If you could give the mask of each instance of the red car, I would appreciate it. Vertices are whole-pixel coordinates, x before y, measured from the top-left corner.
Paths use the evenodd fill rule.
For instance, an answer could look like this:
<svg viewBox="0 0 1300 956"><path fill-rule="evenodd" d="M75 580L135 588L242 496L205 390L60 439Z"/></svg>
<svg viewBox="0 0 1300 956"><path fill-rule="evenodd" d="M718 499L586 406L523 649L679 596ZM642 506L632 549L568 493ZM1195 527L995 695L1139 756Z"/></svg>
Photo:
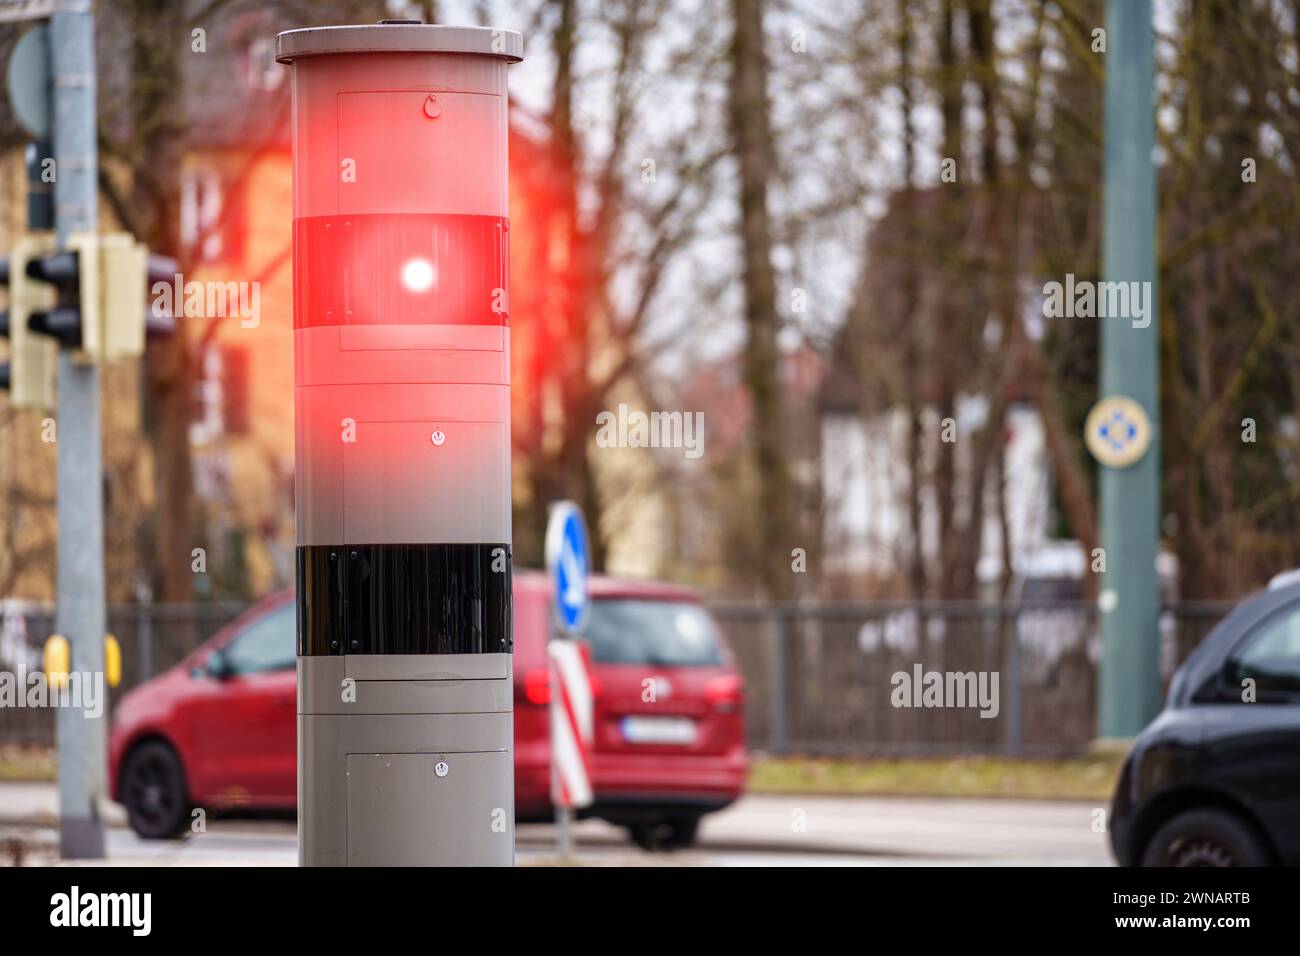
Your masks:
<svg viewBox="0 0 1300 956"><path fill-rule="evenodd" d="M595 712L592 770L596 804L584 813L625 826L640 846L668 848L690 845L702 815L725 807L741 795L748 767L743 735L743 682L713 621L691 591L665 584L629 582L597 577L590 582L593 601L587 636L592 653ZM126 694L114 715L109 747L111 794L126 807L131 827L144 838L162 838L184 831L193 807L287 810L296 807L296 725L295 608L292 592L281 592L249 611L175 667ZM549 692L545 648L550 630L549 588L544 574L522 571L514 577L515 774L517 818L522 822L552 819L549 789Z"/></svg>

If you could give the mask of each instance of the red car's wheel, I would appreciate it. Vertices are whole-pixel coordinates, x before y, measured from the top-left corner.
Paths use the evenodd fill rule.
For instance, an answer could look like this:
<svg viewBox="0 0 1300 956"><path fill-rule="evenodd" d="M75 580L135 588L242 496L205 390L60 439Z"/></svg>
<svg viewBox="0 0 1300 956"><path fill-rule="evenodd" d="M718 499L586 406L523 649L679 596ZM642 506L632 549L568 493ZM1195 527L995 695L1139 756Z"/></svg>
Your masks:
<svg viewBox="0 0 1300 956"><path fill-rule="evenodd" d="M640 847L648 851L670 851L690 847L695 841L698 830L699 818L692 816L667 819L648 824L642 823L629 825L628 830L633 841Z"/></svg>
<svg viewBox="0 0 1300 956"><path fill-rule="evenodd" d="M175 838L183 832L190 808L182 765L178 756L171 746L160 741L147 741L134 749L125 762L120 790L132 830L145 839Z"/></svg>

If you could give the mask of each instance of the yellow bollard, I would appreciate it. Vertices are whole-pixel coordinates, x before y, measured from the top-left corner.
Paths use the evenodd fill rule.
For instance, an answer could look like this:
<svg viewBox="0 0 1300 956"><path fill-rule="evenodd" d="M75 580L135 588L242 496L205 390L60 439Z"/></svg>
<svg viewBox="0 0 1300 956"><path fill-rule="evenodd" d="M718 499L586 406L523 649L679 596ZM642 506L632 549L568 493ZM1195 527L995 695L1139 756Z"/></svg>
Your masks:
<svg viewBox="0 0 1300 956"><path fill-rule="evenodd" d="M110 633L105 636L104 653L104 671L106 681L109 687L116 688L121 683L122 665L122 654L120 644L115 635Z"/></svg>
<svg viewBox="0 0 1300 956"><path fill-rule="evenodd" d="M70 666L70 646L66 638L61 635L56 634L49 637L45 643L43 651L43 666L49 685L54 688L61 688L67 685Z"/></svg>

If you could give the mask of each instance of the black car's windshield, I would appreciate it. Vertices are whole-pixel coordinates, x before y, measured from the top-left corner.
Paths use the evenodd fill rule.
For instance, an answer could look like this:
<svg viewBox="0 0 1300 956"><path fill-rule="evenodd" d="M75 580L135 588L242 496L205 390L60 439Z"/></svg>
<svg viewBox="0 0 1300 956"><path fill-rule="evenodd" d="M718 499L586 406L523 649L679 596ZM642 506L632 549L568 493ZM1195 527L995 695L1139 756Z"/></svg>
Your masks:
<svg viewBox="0 0 1300 956"><path fill-rule="evenodd" d="M656 666L718 666L724 663L722 650L713 622L706 612L696 605L682 602L622 599L593 601L587 633L595 662L641 664Z"/></svg>

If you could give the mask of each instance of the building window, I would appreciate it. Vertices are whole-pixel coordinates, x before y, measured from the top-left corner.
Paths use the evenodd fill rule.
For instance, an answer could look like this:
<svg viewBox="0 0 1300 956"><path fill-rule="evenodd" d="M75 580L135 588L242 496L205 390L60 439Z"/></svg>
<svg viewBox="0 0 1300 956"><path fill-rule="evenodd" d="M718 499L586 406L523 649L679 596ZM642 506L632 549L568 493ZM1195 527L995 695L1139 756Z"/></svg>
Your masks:
<svg viewBox="0 0 1300 956"><path fill-rule="evenodd" d="M221 218L223 205L223 193L220 176L213 169L189 169L182 175L181 190L181 240L197 262L211 262L219 259L223 251L223 238L218 227Z"/></svg>

